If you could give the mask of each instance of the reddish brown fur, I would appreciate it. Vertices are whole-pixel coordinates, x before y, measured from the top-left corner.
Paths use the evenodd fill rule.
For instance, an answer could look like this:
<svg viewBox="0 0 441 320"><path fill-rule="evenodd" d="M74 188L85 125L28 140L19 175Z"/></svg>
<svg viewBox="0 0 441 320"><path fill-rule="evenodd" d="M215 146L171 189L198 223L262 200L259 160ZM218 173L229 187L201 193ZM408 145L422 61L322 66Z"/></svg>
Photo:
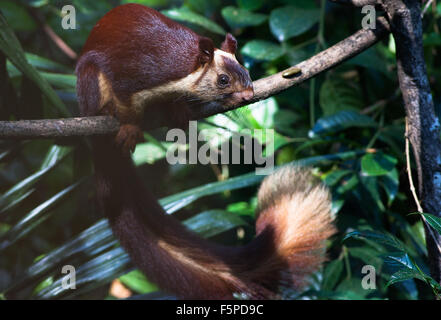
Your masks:
<svg viewBox="0 0 441 320"><path fill-rule="evenodd" d="M231 34L227 34L225 41L221 44L221 50L234 54L236 54L235 53L237 49L237 41Z"/></svg>
<svg viewBox="0 0 441 320"><path fill-rule="evenodd" d="M155 88L175 79L183 78L203 64L209 64L213 58L213 45L211 40L202 37L151 9L138 5L130 4L115 8L99 21L91 33L77 67L78 81L77 88L81 113L90 116L106 112L114 115L123 123L115 141L110 137L93 138L93 146L98 200L101 208L108 218L114 233L133 261L160 288L181 298L198 299L231 299L234 293L244 293L247 297L255 299L276 298L280 285L300 288L308 274L317 269L323 260L324 241L334 232L330 210L329 193L320 185L310 180L311 175L303 170L288 167L266 178L259 192L259 217L256 224L257 237L246 246L233 248L220 246L207 241L192 233L166 213L145 187L137 175L129 154L120 150L131 150L143 134L137 122L142 114L134 111L130 100L133 94L145 89ZM226 71L241 81L234 85L250 90L251 81L246 70L227 59L225 65ZM187 110L179 105L170 106L169 101L165 101L170 116L185 118ZM234 54L237 44L233 36L228 35L221 47L226 51ZM150 105L147 112L153 112Z"/></svg>
<svg viewBox="0 0 441 320"><path fill-rule="evenodd" d="M115 8L105 15L93 28L83 49L78 68L90 62L98 65L100 69L109 79L116 94L123 102L127 102L132 94L147 88L152 88L173 80L182 78L193 72L202 63L209 62L212 57L214 46L211 39L199 36L190 29L179 24L150 8L135 4L127 4ZM164 70L173 70L173 72L164 72Z"/></svg>

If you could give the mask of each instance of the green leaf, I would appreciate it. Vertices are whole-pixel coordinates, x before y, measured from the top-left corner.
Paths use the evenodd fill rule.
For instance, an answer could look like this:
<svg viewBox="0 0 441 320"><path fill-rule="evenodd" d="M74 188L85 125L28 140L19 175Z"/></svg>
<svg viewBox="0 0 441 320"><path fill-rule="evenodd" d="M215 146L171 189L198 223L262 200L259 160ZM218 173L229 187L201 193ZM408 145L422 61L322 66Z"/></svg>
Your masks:
<svg viewBox="0 0 441 320"><path fill-rule="evenodd" d="M345 278L340 284L339 282L339 284L335 290L337 292L347 299L354 300L366 300L368 295L373 291L371 290L365 290L361 285L362 279L358 277L354 276Z"/></svg>
<svg viewBox="0 0 441 320"><path fill-rule="evenodd" d="M202 197L230 190L234 190L258 184L259 182L263 180L264 176L256 175L253 171L251 173L231 178L225 181L209 183L202 186L198 187L161 199L160 203L168 213L172 213L184 207Z"/></svg>
<svg viewBox="0 0 441 320"><path fill-rule="evenodd" d="M369 117L352 111L340 111L335 114L318 119L316 123L313 128L309 132L309 137L312 138L319 136L337 132L344 130L351 127L357 127L361 128L366 127L377 127L377 123Z"/></svg>
<svg viewBox="0 0 441 320"><path fill-rule="evenodd" d="M258 124L259 126L253 129L261 129L265 128L274 129L274 119L275 115L279 110L279 106L276 99L274 97L270 97L270 98L263 100L257 102L250 105L247 109L249 113Z"/></svg>
<svg viewBox="0 0 441 320"><path fill-rule="evenodd" d="M427 34L424 35L423 42L424 46L441 46L441 37L438 33L434 32Z"/></svg>
<svg viewBox="0 0 441 320"><path fill-rule="evenodd" d="M305 9L292 6L287 6L279 8L272 11L270 15L270 22L269 22L271 31L276 38L281 42L285 41L292 37L297 36L307 31L319 21L320 11L317 9Z"/></svg>
<svg viewBox="0 0 441 320"><path fill-rule="evenodd" d="M29 63L34 67L38 69L55 72L63 72L71 74L74 72L70 68L58 63L43 57L33 54L29 53L25 53L26 58Z"/></svg>
<svg viewBox="0 0 441 320"><path fill-rule="evenodd" d="M265 2L265 0L237 0L237 3L239 7L247 10L252 10L250 11L256 10L262 7Z"/></svg>
<svg viewBox="0 0 441 320"><path fill-rule="evenodd" d="M388 205L390 206L396 197L398 193L399 181L398 172L396 168L393 169L386 174L379 177L379 181L386 193L388 198Z"/></svg>
<svg viewBox="0 0 441 320"><path fill-rule="evenodd" d="M414 278L419 279L423 281L429 281L431 277L423 273L415 264L412 260L407 253L397 253L399 254L388 255L385 259L385 264L388 268L393 273L389 281L386 285L387 286Z"/></svg>
<svg viewBox="0 0 441 320"><path fill-rule="evenodd" d="M410 279L415 279L413 278L419 279L423 281L425 280L419 273L414 270L410 269L403 269L398 271L391 275L390 280L387 282L386 287L388 287L396 283L406 281Z"/></svg>
<svg viewBox="0 0 441 320"><path fill-rule="evenodd" d="M309 0L280 0L282 4L293 5L295 4L296 7L306 9L316 9L318 8L316 2Z"/></svg>
<svg viewBox="0 0 441 320"><path fill-rule="evenodd" d="M242 9L231 6L228 6L222 9L222 15L225 20L229 26L233 29L238 28L242 28L252 26L257 26L261 24L267 20L267 16L264 14L254 13L245 9Z"/></svg>
<svg viewBox="0 0 441 320"><path fill-rule="evenodd" d="M324 181L327 186L333 186L339 182L343 177L353 172L352 170L332 170L324 179Z"/></svg>
<svg viewBox="0 0 441 320"><path fill-rule="evenodd" d="M333 115L340 111L346 111L350 110L355 111L359 111L364 105L363 99L360 87L357 82L350 82L340 78L330 78L325 80L320 89L319 99L321 108L324 116L328 116Z"/></svg>
<svg viewBox="0 0 441 320"><path fill-rule="evenodd" d="M379 271L383 264L383 258L381 257L381 253L377 250L369 246L364 246L362 247L350 247L348 251L348 253L352 256L361 260L365 263L369 265L373 265Z"/></svg>
<svg viewBox="0 0 441 320"><path fill-rule="evenodd" d="M349 191L354 189L359 183L360 182L358 176L353 172L351 172L350 175L343 180L335 191L336 191L336 193L343 195Z"/></svg>
<svg viewBox="0 0 441 320"><path fill-rule="evenodd" d="M40 8L49 4L49 0L26 0L26 4L32 7L39 8Z"/></svg>
<svg viewBox="0 0 441 320"><path fill-rule="evenodd" d="M137 145L135 151L132 156L133 162L134 160L136 167L146 163L152 164L159 160L164 159L166 155L166 150L162 147L150 142ZM165 148L173 143L162 143Z"/></svg>
<svg viewBox="0 0 441 320"><path fill-rule="evenodd" d="M250 203L243 201L230 204L227 207L227 211L228 211L235 214L235 215L248 216L254 217L254 214L257 203L256 198L253 198L251 202L252 203Z"/></svg>
<svg viewBox="0 0 441 320"><path fill-rule="evenodd" d="M272 61L277 59L284 55L284 49L280 46L272 42L267 41L263 40L251 40L245 44L241 50L241 53L246 56L250 57L256 60L265 61Z"/></svg>
<svg viewBox="0 0 441 320"><path fill-rule="evenodd" d="M64 275L58 278L51 284L45 287L36 294L34 298L41 299L51 299L64 297L67 298L72 298L80 294L91 290L111 281L116 277L122 276L130 270L129 263L130 260L127 254L122 248L118 247L111 250L79 266L76 270L76 289L74 290L62 286Z"/></svg>
<svg viewBox="0 0 441 320"><path fill-rule="evenodd" d="M18 40L0 12L0 49L13 64L23 73L37 85L52 104L52 105L56 107L63 116L69 116L69 113L61 100L49 84L27 61L23 50Z"/></svg>
<svg viewBox="0 0 441 320"><path fill-rule="evenodd" d="M141 294L146 293L153 292L158 290L157 286L148 281L148 280L143 273L142 273L138 270L134 270L120 277L119 280L126 286L133 291L134 291Z"/></svg>
<svg viewBox="0 0 441 320"><path fill-rule="evenodd" d="M40 224L46 220L52 215L53 211L52 209L68 196L74 190L82 183L78 182L64 189L53 196L35 208L28 214L16 224L5 234L0 237L0 251L4 250L22 238L27 234L33 230Z"/></svg>
<svg viewBox="0 0 441 320"><path fill-rule="evenodd" d="M343 272L344 268L343 262L342 259L337 259L332 261L326 266L323 277L323 283L321 289L323 290L327 290L329 291L334 289L334 288L337 284Z"/></svg>
<svg viewBox="0 0 441 320"><path fill-rule="evenodd" d="M436 216L432 214L425 213L421 213L426 219L427 223L432 227L440 234L441 234L441 218Z"/></svg>
<svg viewBox="0 0 441 320"><path fill-rule="evenodd" d="M210 210L198 214L186 220L184 224L192 230L196 232L202 236L207 238L212 237L221 233L238 227L247 225L247 223L237 215L227 211L221 210Z"/></svg>
<svg viewBox="0 0 441 320"><path fill-rule="evenodd" d="M319 156L305 158L294 161L290 163L302 166L313 166L318 165L325 166L333 164L336 162L347 161L345 160L353 159L365 154L366 150L353 150L355 151L350 151L332 154L323 155Z"/></svg>
<svg viewBox="0 0 441 320"><path fill-rule="evenodd" d="M48 81L48 83L55 87L63 89L75 89L76 87L76 81L77 79L75 75L69 74L61 74L44 72L40 72L41 76L46 80Z"/></svg>
<svg viewBox="0 0 441 320"><path fill-rule="evenodd" d="M35 31L37 25L32 16L28 12L25 7L21 5L15 1L5 0L0 1L0 10L4 15L9 24L14 30L21 31Z"/></svg>
<svg viewBox="0 0 441 320"><path fill-rule="evenodd" d="M54 145L49 150L39 170L16 184L5 192L0 197L0 214L9 210L19 204L29 196L34 190L32 187L45 176L50 172L71 152L72 148L68 147L62 147Z"/></svg>
<svg viewBox="0 0 441 320"><path fill-rule="evenodd" d="M395 237L391 235L382 232L376 231L369 231L354 231L347 233L344 237L342 241L352 238L357 239L367 240L371 240L379 244L385 245L392 248L397 249L400 251L404 251L404 245Z"/></svg>
<svg viewBox="0 0 441 320"><path fill-rule="evenodd" d="M351 59L345 63L356 65L362 66L362 67L376 70L388 76L390 73L385 58L380 55L374 48L370 48Z"/></svg>
<svg viewBox="0 0 441 320"><path fill-rule="evenodd" d="M378 176L385 175L389 173L393 170L398 161L397 159L382 152L378 152L374 153L369 153L362 157L361 162L361 166L363 173L369 176Z"/></svg>
<svg viewBox="0 0 441 320"><path fill-rule="evenodd" d="M114 246L117 242L114 238L111 230L108 224L107 220L102 219L76 236L71 240L60 246L38 260L28 268L24 274L13 282L11 287L9 287L5 292L12 292L40 278L47 273L58 270L70 259L80 254L84 259L91 258Z"/></svg>
<svg viewBox="0 0 441 320"><path fill-rule="evenodd" d="M182 22L187 22L201 27L207 30L221 35L225 35L226 31L221 27L219 25L203 16L193 12L184 7L177 9L171 9L160 12L172 19Z"/></svg>
<svg viewBox="0 0 441 320"><path fill-rule="evenodd" d="M52 276L49 277L45 279L36 286L33 292L33 294L37 294L40 291L52 284L53 284L54 280Z"/></svg>

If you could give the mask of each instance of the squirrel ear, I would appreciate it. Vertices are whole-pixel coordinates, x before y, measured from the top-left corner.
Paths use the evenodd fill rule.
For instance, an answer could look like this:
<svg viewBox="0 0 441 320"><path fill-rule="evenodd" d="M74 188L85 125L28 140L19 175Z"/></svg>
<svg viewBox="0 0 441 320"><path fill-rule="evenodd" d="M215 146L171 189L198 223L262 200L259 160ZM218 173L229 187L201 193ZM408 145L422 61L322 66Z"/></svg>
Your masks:
<svg viewBox="0 0 441 320"><path fill-rule="evenodd" d="M214 52L214 45L212 40L208 38L204 37L200 37L199 40L199 52L200 50L199 57L199 62L203 65L212 61Z"/></svg>
<svg viewBox="0 0 441 320"><path fill-rule="evenodd" d="M229 33L227 33L227 34L224 41L221 45L221 50L230 53L234 55L236 53L237 47L237 41L233 35Z"/></svg>

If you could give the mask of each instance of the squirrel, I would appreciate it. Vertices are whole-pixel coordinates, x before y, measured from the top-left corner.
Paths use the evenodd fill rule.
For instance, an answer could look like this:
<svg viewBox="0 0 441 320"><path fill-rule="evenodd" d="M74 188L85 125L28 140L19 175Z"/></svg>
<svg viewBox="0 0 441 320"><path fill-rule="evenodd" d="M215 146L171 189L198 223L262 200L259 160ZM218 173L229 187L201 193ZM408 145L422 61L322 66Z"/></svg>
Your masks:
<svg viewBox="0 0 441 320"><path fill-rule="evenodd" d="M256 225L256 237L248 244L238 247L221 246L205 239L188 230L177 220L167 214L137 175L130 153L142 138L142 125L144 117L150 117L155 112L165 112L169 117L170 124L179 125L191 119L193 108L219 103L224 105L251 100L254 94L253 86L249 73L236 59L237 41L231 34L227 34L219 49L214 47L213 41L170 19L153 9L139 4L126 4L114 8L98 21L90 33L76 67L79 108L82 116L111 115L117 118L121 125L116 136L98 136L92 138L94 165L98 205L108 219L113 232L136 266L164 291L186 299L231 299L237 295L250 299L279 299L279 288L283 286L299 289L305 284L308 275L318 269L324 260L325 242L335 231L331 210L330 193L321 183L316 181L308 169L294 166L285 166L265 178L258 192L258 209Z"/></svg>

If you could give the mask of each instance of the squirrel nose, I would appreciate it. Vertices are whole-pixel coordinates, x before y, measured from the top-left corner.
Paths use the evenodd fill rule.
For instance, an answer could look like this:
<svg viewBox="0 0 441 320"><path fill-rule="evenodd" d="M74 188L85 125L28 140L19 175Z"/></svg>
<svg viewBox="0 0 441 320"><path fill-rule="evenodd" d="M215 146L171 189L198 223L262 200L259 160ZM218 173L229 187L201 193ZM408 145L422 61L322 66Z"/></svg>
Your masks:
<svg viewBox="0 0 441 320"><path fill-rule="evenodd" d="M246 89L241 92L241 96L243 101L249 101L253 98L254 94L254 92L253 87L251 87Z"/></svg>

